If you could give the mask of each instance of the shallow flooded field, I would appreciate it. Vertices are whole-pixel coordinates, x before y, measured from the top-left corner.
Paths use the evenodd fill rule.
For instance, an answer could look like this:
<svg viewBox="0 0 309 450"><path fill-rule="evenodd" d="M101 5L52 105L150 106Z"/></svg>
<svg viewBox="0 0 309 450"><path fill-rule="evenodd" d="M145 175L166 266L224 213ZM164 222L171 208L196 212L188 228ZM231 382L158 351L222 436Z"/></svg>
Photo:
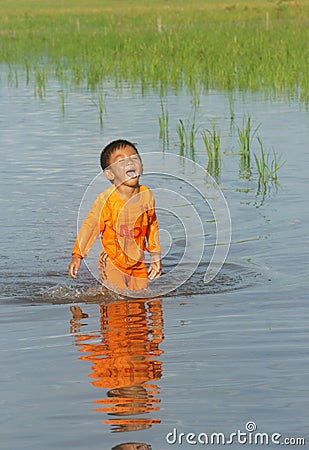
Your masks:
<svg viewBox="0 0 309 450"><path fill-rule="evenodd" d="M202 93L195 118L198 128L194 148L195 163L207 168L207 158L200 132L215 123L221 134L222 162L217 180L227 202L232 224L231 246L225 263L214 280L205 285L203 278L214 250L215 230L211 212L201 195L191 187L204 185L198 175L187 182L177 129L180 119L187 120L192 112L192 97L185 91L169 92L165 100L169 118L169 140L163 144L159 137L158 117L162 114L160 100L153 94L143 95L124 84L116 91L113 81L106 85L106 101L102 127L91 93L85 89L72 92L66 102L63 117L58 83L50 82L44 99L34 99L32 89L20 82L18 89L1 85L1 155L1 268L1 351L1 446L2 450L33 449L149 449L188 448L205 446L206 436L223 432L227 442L232 433L246 432L245 438L253 442L256 433L267 433L268 448L276 448L279 438L305 438L309 443L308 426L308 225L307 181L308 177L309 114L296 102L235 93L233 101L234 121L230 119L230 96L223 92ZM101 291L91 272L84 265L76 282L68 279L67 268L76 232L78 210L85 191L99 172L99 151L109 141L120 136L136 142L146 161L156 152L156 167L162 163L165 176L145 163L144 184L169 190L165 196L158 190L158 213L166 255L163 262L166 275L179 263L187 245L191 250L188 261L177 273L179 288L163 295L155 289L152 298L125 298ZM285 163L278 172L278 185L261 192L258 187L259 176L254 166L249 177L241 172L237 130L248 113L266 148L275 151ZM201 242L193 223L184 230L181 223L188 223L187 212L173 195L180 194L194 205L205 229L205 243ZM177 163L169 166L167 153L177 155ZM201 245L205 247L198 265L193 257L201 252ZM196 270L182 286L193 264ZM244 448L234 437L232 448ZM258 142L253 140L253 152L259 154Z"/></svg>

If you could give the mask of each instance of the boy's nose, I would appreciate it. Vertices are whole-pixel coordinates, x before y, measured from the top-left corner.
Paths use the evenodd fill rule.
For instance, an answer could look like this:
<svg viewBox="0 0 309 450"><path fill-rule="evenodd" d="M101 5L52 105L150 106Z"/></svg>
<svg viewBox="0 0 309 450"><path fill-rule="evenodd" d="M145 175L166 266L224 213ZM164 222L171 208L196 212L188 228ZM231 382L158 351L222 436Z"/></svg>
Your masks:
<svg viewBox="0 0 309 450"><path fill-rule="evenodd" d="M127 165L135 165L134 159L130 159L132 158L130 156L127 161Z"/></svg>

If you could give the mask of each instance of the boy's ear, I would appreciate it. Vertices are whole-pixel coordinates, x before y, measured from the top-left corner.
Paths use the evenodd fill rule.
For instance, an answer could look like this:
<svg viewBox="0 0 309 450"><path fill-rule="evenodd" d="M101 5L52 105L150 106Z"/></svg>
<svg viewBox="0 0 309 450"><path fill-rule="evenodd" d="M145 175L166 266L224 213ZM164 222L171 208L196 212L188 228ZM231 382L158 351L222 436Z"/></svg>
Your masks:
<svg viewBox="0 0 309 450"><path fill-rule="evenodd" d="M142 175L144 170L144 166L142 163L141 165L141 173Z"/></svg>
<svg viewBox="0 0 309 450"><path fill-rule="evenodd" d="M105 177L110 181L113 181L114 179L114 175L111 169L107 168L106 168L103 173L104 173Z"/></svg>

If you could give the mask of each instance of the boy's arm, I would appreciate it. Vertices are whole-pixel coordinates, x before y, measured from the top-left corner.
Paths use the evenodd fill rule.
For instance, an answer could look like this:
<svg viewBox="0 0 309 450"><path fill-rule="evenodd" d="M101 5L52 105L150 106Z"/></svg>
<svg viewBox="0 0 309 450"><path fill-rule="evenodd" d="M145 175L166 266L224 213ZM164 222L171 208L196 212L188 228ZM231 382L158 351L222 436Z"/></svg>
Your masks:
<svg viewBox="0 0 309 450"><path fill-rule="evenodd" d="M157 218L154 208L148 211L148 216L149 220L147 236L147 244L148 242L147 249L150 254L150 262L148 270L148 275L151 280L156 278L160 276L162 272L161 253L161 248L159 240L159 232Z"/></svg>
<svg viewBox="0 0 309 450"><path fill-rule="evenodd" d="M84 221L78 233L72 252L72 258L71 262L69 266L69 274L72 278L76 278L79 268L81 264L81 260L86 256L102 230L101 229L100 221L104 202L100 196L98 196L92 207Z"/></svg>
<svg viewBox="0 0 309 450"><path fill-rule="evenodd" d="M147 211L148 217L148 228L146 233L147 243L147 249L150 253L161 254L161 248L159 238L159 232L157 219L156 215L155 208L153 208Z"/></svg>

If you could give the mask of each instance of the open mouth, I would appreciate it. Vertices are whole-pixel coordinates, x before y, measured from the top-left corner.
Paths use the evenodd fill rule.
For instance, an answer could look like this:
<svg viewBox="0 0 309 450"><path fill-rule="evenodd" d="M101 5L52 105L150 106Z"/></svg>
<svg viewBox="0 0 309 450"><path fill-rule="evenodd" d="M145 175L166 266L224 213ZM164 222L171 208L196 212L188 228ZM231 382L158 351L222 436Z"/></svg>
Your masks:
<svg viewBox="0 0 309 450"><path fill-rule="evenodd" d="M134 169L130 169L126 171L126 176L129 178L136 178L137 176L137 171Z"/></svg>

